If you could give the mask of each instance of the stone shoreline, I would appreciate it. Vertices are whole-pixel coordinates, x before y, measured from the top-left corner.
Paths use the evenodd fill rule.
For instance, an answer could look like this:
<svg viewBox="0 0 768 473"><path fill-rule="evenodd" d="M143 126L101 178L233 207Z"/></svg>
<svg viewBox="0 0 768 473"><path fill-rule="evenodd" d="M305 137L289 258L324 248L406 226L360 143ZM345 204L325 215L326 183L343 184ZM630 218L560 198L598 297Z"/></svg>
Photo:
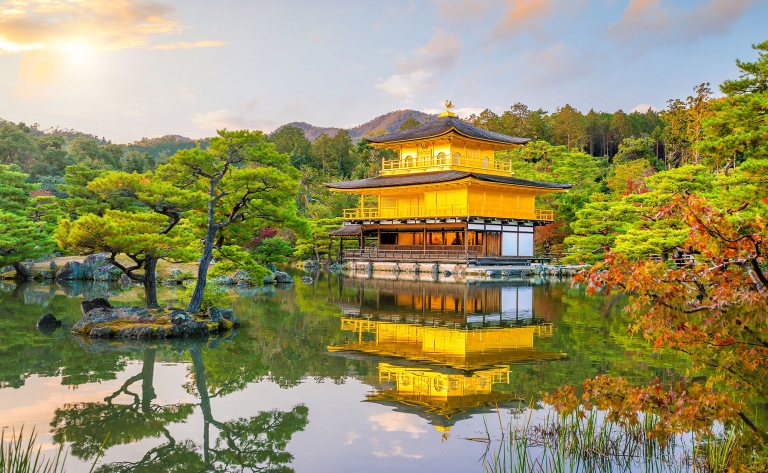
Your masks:
<svg viewBox="0 0 768 473"><path fill-rule="evenodd" d="M193 315L183 310L174 308L160 309L148 309L141 307L113 307L104 299L87 301L83 301L82 305L84 314L83 318L72 327L71 332L93 338L142 339L155 339L205 337L215 333L222 333L240 326L240 322L231 309L209 308L205 316Z"/></svg>

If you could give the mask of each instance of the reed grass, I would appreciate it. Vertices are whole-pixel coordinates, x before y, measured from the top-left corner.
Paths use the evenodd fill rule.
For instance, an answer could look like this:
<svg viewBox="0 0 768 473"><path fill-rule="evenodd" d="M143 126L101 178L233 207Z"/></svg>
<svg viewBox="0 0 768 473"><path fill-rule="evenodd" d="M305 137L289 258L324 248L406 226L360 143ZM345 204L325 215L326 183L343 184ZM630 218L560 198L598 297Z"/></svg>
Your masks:
<svg viewBox="0 0 768 473"><path fill-rule="evenodd" d="M504 426L499 415L501 438L492 441L490 431L486 423L486 430L489 446L482 460L486 473L624 473L637 472L662 473L718 473L727 471L733 460L735 432L726 430L717 435L709 434L672 436L662 443L648 435L658 420L652 415L645 416L640 424L628 427L619 425L607 420L596 410L590 411L582 418L575 414L563 415L549 414L543 422L532 423L533 409L526 409L527 413Z"/></svg>
<svg viewBox="0 0 768 473"><path fill-rule="evenodd" d="M64 450L64 442L60 445L55 457L47 458L42 454L42 445L37 445L37 432L33 427L29 436L25 438L23 425L17 435L15 428L12 429L10 439L6 440L6 428L0 429L0 473L63 473L67 456ZM106 439L95 457L89 472L94 472L98 460L102 454Z"/></svg>

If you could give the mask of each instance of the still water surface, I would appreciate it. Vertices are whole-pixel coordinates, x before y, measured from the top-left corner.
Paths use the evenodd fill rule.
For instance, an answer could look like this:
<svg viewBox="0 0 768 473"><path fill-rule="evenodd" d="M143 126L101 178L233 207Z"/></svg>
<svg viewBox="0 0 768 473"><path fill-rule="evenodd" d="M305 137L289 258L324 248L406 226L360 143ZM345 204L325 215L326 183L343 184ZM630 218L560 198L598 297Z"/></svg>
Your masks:
<svg viewBox="0 0 768 473"><path fill-rule="evenodd" d="M36 427L44 449L52 455L63 441L70 451L67 472L89 471L89 461L107 438L98 471L290 471L305 472L358 471L481 471L488 445L475 439L499 435L499 423L514 422L520 411L532 407L534 420L546 417L550 410L541 400L544 393L601 373L624 376L638 383L675 378L686 367L684 359L651 354L644 340L627 336L621 298L590 297L568 282L536 279L477 283L417 280L411 275L395 280L358 279L320 271L312 284L232 290L233 308L244 324L240 330L206 342L120 343L82 339L68 332L81 315L81 300L107 294L114 305L141 305L139 289L123 292L101 285L0 284L0 427ZM34 327L38 316L52 311L65 325L51 334L42 334ZM164 288L160 298L170 305L175 302L173 291Z"/></svg>

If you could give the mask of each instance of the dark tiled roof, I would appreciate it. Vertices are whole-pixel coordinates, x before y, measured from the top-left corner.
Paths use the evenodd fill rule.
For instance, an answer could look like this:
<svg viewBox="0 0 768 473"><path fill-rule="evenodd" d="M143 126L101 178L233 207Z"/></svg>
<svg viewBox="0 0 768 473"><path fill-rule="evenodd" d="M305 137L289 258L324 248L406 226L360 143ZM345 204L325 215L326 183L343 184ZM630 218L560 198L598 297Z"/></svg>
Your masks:
<svg viewBox="0 0 768 473"><path fill-rule="evenodd" d="M458 133L467 137L483 140L505 143L522 145L528 143L531 139L514 137L486 130L470 124L456 117L440 117L431 120L416 127L404 131L382 136L365 138L372 143L385 143L405 141L437 136L447 133L454 128Z"/></svg>
<svg viewBox="0 0 768 473"><path fill-rule="evenodd" d="M438 171L434 172L427 172L408 174L379 176L377 177L359 180L324 184L328 187L334 189L349 189L376 188L398 186L414 185L446 182L461 179L467 177L471 173L456 171Z"/></svg>
<svg viewBox="0 0 768 473"><path fill-rule="evenodd" d="M553 189L566 189L571 188L573 184L566 184L526 180L513 177L500 176L458 171L439 171L397 175L389 175L359 180L324 184L330 189L361 189L391 187L439 183L448 182L471 177L484 181L508 184L529 187Z"/></svg>
<svg viewBox="0 0 768 473"><path fill-rule="evenodd" d="M362 230L361 225L356 225L344 225L338 229L334 231L329 233L329 236L356 236L361 234Z"/></svg>

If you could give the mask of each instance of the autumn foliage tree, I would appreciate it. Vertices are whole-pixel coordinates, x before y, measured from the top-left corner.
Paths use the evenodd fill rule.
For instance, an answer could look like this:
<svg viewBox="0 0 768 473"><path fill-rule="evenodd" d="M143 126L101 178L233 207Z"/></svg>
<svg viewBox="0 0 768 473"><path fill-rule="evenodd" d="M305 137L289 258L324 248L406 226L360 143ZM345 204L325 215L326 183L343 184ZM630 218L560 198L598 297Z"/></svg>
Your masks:
<svg viewBox="0 0 768 473"><path fill-rule="evenodd" d="M660 225L669 222L684 230L684 238L677 238L679 250L689 257L683 260L662 262L630 257L617 246L603 261L578 278L592 293L621 291L632 295L627 310L634 318L628 330L647 339L655 350L675 350L689 355L695 373L706 378L706 383L684 381L674 386L628 387L623 379L602 378L585 381L583 401L623 418L636 417L639 412L655 413L661 420L660 430L670 433L699 429L716 421L724 422L738 433L738 460L733 468L763 470L768 438L767 428L747 412L746 401L765 398L768 393L768 268L766 261L768 245L768 122L768 41L754 47L760 52L759 61L752 63L738 62L742 75L739 80L725 82L721 89L727 96L712 107L714 115L703 119L703 128L695 132L701 137L695 147L702 155L694 160L715 165L715 173L701 172L701 166L679 171L677 184L668 186L669 194L644 209L643 215ZM549 400L563 410L573 409L573 392L565 387ZM692 185L696 179L712 181Z"/></svg>

